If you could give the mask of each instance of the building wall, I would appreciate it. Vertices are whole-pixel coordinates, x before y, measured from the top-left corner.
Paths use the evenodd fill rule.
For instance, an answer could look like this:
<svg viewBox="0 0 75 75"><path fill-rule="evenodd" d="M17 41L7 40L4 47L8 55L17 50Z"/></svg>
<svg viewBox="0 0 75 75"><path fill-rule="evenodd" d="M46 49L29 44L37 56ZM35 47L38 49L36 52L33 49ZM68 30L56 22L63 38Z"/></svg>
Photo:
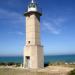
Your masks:
<svg viewBox="0 0 75 75"><path fill-rule="evenodd" d="M40 21L38 21L37 16L34 14L33 14L29 16L26 16L26 45L28 45L28 42L29 40L31 45L36 45L34 44L39 45L40 45Z"/></svg>
<svg viewBox="0 0 75 75"><path fill-rule="evenodd" d="M27 57L25 56L30 56L30 68L35 68L33 69L38 68L43 68L44 66L44 57L43 53L44 55L43 51L43 47L39 45L32 45L28 47L28 46L25 47L25 51L24 56ZM26 61L26 60L25 59L25 61Z"/></svg>
<svg viewBox="0 0 75 75"><path fill-rule="evenodd" d="M29 56L30 58L30 59L29 66L30 64L29 68L35 68L33 69L39 68L43 68L44 66L44 61L43 48L41 45L40 40L40 15L32 13L26 16L26 47L24 49L24 66L27 62L27 61L26 57Z"/></svg>

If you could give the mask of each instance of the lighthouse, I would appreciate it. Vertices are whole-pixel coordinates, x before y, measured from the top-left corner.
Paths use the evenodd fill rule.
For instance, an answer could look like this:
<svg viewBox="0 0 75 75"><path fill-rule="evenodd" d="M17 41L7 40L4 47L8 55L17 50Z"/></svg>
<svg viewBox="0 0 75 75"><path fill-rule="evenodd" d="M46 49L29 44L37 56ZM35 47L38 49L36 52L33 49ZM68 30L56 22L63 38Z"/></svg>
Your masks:
<svg viewBox="0 0 75 75"><path fill-rule="evenodd" d="M34 69L43 68L44 66L44 59L43 46L41 45L40 32L40 16L42 16L42 13L39 9L37 3L33 0L31 0L31 1L28 5L27 9L24 14L24 15L26 18L26 44L24 48L24 55L23 66L26 68L30 68Z"/></svg>

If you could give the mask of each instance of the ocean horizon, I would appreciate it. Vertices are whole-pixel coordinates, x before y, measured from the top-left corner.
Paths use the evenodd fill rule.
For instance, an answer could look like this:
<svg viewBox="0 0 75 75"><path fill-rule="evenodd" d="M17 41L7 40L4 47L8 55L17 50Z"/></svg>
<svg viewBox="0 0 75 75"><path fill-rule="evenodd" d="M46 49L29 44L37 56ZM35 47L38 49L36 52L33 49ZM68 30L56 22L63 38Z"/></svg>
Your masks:
<svg viewBox="0 0 75 75"><path fill-rule="evenodd" d="M44 63L48 63L61 62L74 63L75 63L75 54L73 55L45 55L44 58ZM3 62L7 63L10 62L19 63L23 63L23 56L0 56L0 63Z"/></svg>

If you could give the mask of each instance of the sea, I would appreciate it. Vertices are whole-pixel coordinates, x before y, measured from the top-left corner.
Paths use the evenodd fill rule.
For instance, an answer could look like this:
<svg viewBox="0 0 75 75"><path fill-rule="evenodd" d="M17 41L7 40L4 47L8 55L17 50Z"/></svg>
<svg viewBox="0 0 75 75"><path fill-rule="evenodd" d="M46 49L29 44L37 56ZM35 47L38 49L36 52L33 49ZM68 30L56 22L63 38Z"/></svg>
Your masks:
<svg viewBox="0 0 75 75"><path fill-rule="evenodd" d="M48 64L47 63L62 62L71 63L75 63L75 55L45 55L44 58L44 63ZM6 63L10 62L19 63L23 63L23 56L0 56L0 64L2 62Z"/></svg>

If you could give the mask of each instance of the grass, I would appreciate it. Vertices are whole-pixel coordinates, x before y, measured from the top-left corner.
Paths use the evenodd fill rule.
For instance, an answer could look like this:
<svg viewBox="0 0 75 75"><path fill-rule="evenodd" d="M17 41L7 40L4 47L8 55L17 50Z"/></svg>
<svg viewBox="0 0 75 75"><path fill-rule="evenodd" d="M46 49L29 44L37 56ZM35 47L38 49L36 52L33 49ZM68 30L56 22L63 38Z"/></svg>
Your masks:
<svg viewBox="0 0 75 75"><path fill-rule="evenodd" d="M0 75L67 75L67 74L64 74L64 72L62 72L63 74L60 74L60 72L59 73L52 73L50 72L48 73L48 72L44 72L44 71L43 72L40 71L40 72L39 71L32 71L27 69L16 68L19 67L21 64L18 63L15 64L15 63L10 62L10 63L0 63L0 66L4 66L2 68L0 67ZM75 68L75 64L66 64L64 62L50 63L49 64L45 64L45 66L48 66L49 65L49 66L64 66L64 67L72 67ZM14 68L5 68L5 66L9 65L8 66L13 66L13 65L17 65ZM72 73L73 71L70 72L68 75L72 75L70 73ZM75 75L74 73L73 75ZM75 72L75 71L74 72Z"/></svg>
<svg viewBox="0 0 75 75"><path fill-rule="evenodd" d="M1 68L0 66L0 75L68 75L68 73L61 71L63 72L50 72L49 70L47 71L43 71L33 70L20 68L9 68L3 67ZM75 74L74 73L74 75L75 75Z"/></svg>
<svg viewBox="0 0 75 75"><path fill-rule="evenodd" d="M47 65L52 66L61 66L68 67L75 68L75 64L71 64L69 63L65 64L65 62L59 62L51 63L51 62Z"/></svg>
<svg viewBox="0 0 75 75"><path fill-rule="evenodd" d="M43 72L36 72L38 71L33 72L28 70L25 70L21 69L23 70L19 69L14 69L4 68L0 68L0 75L50 75L50 74Z"/></svg>
<svg viewBox="0 0 75 75"><path fill-rule="evenodd" d="M1 61L0 66L11 66L20 67L21 65L21 63L17 63L11 62L5 63L7 62L2 62Z"/></svg>

